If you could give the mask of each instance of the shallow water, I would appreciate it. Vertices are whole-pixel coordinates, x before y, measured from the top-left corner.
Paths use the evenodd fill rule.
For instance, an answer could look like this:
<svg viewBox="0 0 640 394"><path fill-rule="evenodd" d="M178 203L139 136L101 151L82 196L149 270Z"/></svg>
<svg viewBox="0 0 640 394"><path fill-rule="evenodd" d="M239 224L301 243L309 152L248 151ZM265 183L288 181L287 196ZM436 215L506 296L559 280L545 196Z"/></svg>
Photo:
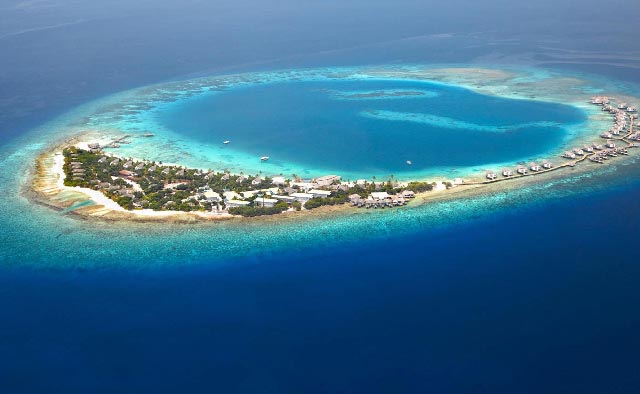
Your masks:
<svg viewBox="0 0 640 394"><path fill-rule="evenodd" d="M380 174L400 175L404 172L431 170L435 167L452 166L469 166L506 161L517 161L545 153L562 142L566 135L564 128L586 121L586 116L574 107L536 101L514 100L477 94L465 89L417 81L391 81L363 79L358 81L291 82L247 87L196 97L164 107L155 116L162 127L206 145L216 145L231 139L230 149L248 153L255 157L270 156L270 160L294 163L308 169L323 168L337 173ZM429 117L430 122L411 122L415 116ZM412 168L405 165L406 160L412 160Z"/></svg>

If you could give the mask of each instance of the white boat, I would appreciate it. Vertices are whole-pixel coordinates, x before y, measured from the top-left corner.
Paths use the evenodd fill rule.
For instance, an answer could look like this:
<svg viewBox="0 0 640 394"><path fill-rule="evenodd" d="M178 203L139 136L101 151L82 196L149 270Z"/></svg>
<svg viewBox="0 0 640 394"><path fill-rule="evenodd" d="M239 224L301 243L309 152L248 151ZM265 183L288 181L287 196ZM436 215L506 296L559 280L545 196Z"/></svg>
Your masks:
<svg viewBox="0 0 640 394"><path fill-rule="evenodd" d="M222 143L224 144L228 144L231 142L228 140L226 140Z"/></svg>
<svg viewBox="0 0 640 394"><path fill-rule="evenodd" d="M268 156L264 156L260 158L261 161L265 161L269 160L269 157Z"/></svg>
<svg viewBox="0 0 640 394"><path fill-rule="evenodd" d="M407 160L406 163L408 165L412 165L412 162L409 160Z"/></svg>

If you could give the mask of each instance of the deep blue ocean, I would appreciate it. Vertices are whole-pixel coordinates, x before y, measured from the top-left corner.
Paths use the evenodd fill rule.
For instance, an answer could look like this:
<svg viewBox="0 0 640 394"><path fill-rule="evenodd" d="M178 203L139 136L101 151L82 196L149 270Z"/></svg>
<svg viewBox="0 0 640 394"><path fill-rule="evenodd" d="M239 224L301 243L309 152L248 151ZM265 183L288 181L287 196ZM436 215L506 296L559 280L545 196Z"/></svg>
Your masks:
<svg viewBox="0 0 640 394"><path fill-rule="evenodd" d="M538 393L640 393L640 254L638 243L640 212L640 170L625 170L625 179L597 192L535 202L489 215L480 212L473 221L345 243L333 243L332 234L326 234L326 246L194 264L188 256L175 255L173 265L135 267L119 261L111 268L22 267L15 261L0 261L0 393ZM0 129L3 144L83 102L128 88L213 73L311 66L405 63L508 64L555 68L613 79L638 94L640 55L637 24L640 3L628 0L598 1L542 1L516 5L506 0L433 2L412 0L339 2L183 1L1 1L0 6ZM13 248L0 229L0 248Z"/></svg>

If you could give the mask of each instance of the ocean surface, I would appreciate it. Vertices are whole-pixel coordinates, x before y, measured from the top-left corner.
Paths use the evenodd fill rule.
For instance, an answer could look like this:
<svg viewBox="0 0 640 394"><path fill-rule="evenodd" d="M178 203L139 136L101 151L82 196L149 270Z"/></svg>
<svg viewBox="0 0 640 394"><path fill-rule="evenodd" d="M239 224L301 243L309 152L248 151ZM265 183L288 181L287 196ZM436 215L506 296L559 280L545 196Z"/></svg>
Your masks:
<svg viewBox="0 0 640 394"><path fill-rule="evenodd" d="M598 76L631 93L640 94L640 45L637 40L639 3L631 1L541 1L514 8L510 1L474 2L460 0L425 5L424 1L372 2L281 2L267 6L260 2L88 1L0 1L0 154L2 158L0 220L0 393L218 392L227 393L631 393L640 392L639 283L640 164L601 167L595 174L418 209L303 223L235 228L230 226L150 228L86 222L31 204L18 193L30 158L40 148L36 127L46 122L55 128L56 117L80 104L126 89L205 75L290 68L405 63L525 66ZM419 89L440 94L390 100L356 99L312 89L299 98L284 84L230 92L198 102L188 109L202 122L168 118L167 125L204 143L228 139L262 156L247 138L257 120L246 117L242 127L208 127L208 122L228 122L228 114L207 110L209 103L234 110L238 101L276 107L288 117L263 123L279 134L287 122L298 122L301 138L314 136L304 119L291 117L304 100L331 113L323 126L328 128L336 115L349 122L368 109L385 110L383 118L370 119L376 130L439 129L433 124L388 120L393 114L417 111L425 103L442 118L467 120L478 126L527 124L559 117L570 124L583 116L561 106L541 104L536 112L517 111L519 103L497 100L494 105L513 106L514 111L464 116L442 102L450 92L430 85ZM516 157L544 151L563 130L533 127L520 129L525 146L517 145L504 130L476 130ZM403 157L378 156L385 170L395 171L417 147L409 146ZM372 91L389 86L371 87L330 86L331 91ZM469 158L433 151L454 164ZM308 149L304 159L313 167L320 159ZM547 140L527 138L528 133L550 133ZM420 149L433 149L430 142L422 139ZM279 141L260 142L280 149Z"/></svg>

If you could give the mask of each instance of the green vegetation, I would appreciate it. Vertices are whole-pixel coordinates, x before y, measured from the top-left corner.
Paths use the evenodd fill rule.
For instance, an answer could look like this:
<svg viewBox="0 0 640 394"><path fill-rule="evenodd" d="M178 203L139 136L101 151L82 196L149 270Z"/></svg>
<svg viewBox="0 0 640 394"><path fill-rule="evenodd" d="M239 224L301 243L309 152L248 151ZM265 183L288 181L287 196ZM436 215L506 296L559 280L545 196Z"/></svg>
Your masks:
<svg viewBox="0 0 640 394"><path fill-rule="evenodd" d="M433 190L434 186L434 183L422 182L409 182L406 188L407 190L411 190L415 193L424 192Z"/></svg>
<svg viewBox="0 0 640 394"><path fill-rule="evenodd" d="M335 191L332 196L324 198L313 198L307 201L304 206L307 209L313 209L318 207L327 205L331 206L336 205L340 205L348 202L349 201L347 192L341 191Z"/></svg>
<svg viewBox="0 0 640 394"><path fill-rule="evenodd" d="M177 166L165 166L160 162L144 161L106 156L103 152L82 150L71 146L63 151L64 159L63 169L66 176L64 182L65 186L89 188L100 191L127 210L142 209L179 211L198 211L225 210L223 196L225 192L234 192L239 194L253 192L240 198L250 202L249 206L229 208L228 213L248 217L277 214L292 208L298 211L302 209L302 203L295 201L289 204L281 201L271 207L261 207L256 204L256 191L274 187L270 178L257 175L233 175L225 171L221 172L205 171ZM347 186L338 182L324 188L331 190L331 196L324 198L312 198L304 204L305 209L349 203L349 195L357 194L364 198L374 192L385 191L390 195L395 195L405 190L420 192L432 190L435 184L424 182L412 182L404 189L390 176L388 180L380 182L365 182L361 184Z"/></svg>
<svg viewBox="0 0 640 394"><path fill-rule="evenodd" d="M288 204L284 202L279 202L272 207L265 207L253 206L237 207L229 208L229 213L235 215L240 215L246 217L251 217L267 215L273 215L281 213L285 211L289 208Z"/></svg>

